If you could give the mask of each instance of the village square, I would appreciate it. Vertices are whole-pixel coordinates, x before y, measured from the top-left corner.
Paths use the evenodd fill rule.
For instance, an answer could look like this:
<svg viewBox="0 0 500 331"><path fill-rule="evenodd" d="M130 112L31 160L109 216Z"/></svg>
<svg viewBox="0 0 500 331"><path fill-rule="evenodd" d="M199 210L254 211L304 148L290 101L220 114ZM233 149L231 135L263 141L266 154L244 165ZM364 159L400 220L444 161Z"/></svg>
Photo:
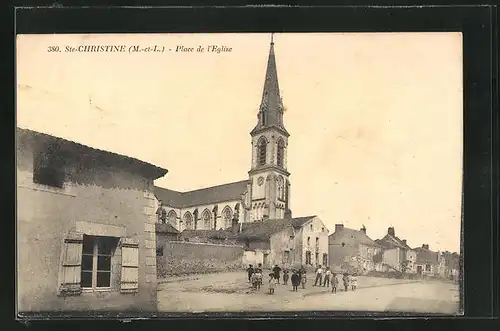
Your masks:
<svg viewBox="0 0 500 331"><path fill-rule="evenodd" d="M399 234L394 226L386 223L387 232L382 238L373 238L361 220L356 228L348 228L339 220L324 220L314 209L307 215L296 215L291 204L292 183L287 160L290 133L286 129L283 102L279 87L274 42L271 37L263 90L254 128L250 128L251 161L247 177L239 181L191 191L181 192L155 185L155 181L165 176L176 176L162 167L133 158L24 128L17 128L17 195L18 307L20 312L106 310L156 312L287 311L336 310L457 314L460 310L460 253L435 250L426 243L408 242L411 233Z"/></svg>

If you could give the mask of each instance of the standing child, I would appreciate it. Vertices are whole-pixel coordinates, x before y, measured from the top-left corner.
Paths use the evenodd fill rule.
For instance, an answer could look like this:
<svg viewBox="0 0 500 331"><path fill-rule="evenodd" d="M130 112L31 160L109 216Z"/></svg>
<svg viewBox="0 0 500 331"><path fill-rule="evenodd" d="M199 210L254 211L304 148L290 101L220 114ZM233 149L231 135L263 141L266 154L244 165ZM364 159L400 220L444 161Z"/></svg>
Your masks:
<svg viewBox="0 0 500 331"><path fill-rule="evenodd" d="M274 294L274 292L277 280L276 281L275 275L274 273L270 273L269 276L270 277L269 282L269 292L270 294Z"/></svg>
<svg viewBox="0 0 500 331"><path fill-rule="evenodd" d="M357 284L357 277L355 273L351 276L350 283L352 291L356 290Z"/></svg>
<svg viewBox="0 0 500 331"><path fill-rule="evenodd" d="M301 274L300 278L301 286L302 284L302 289L305 289L306 284L307 280L306 273L305 269L304 269Z"/></svg>
<svg viewBox="0 0 500 331"><path fill-rule="evenodd" d="M332 293L336 293L338 284L339 282L336 274L334 272L331 277Z"/></svg>
<svg viewBox="0 0 500 331"><path fill-rule="evenodd" d="M251 284L251 278L254 272L254 269L252 265L250 264L246 271L247 271L248 275L248 280Z"/></svg>
<svg viewBox="0 0 500 331"><path fill-rule="evenodd" d="M343 284L346 292L347 292L349 284L349 277L348 273L344 273L343 278Z"/></svg>
<svg viewBox="0 0 500 331"><path fill-rule="evenodd" d="M260 274L258 270L255 270L257 271L253 273L252 277L252 281L253 287L257 290L259 290L261 285L261 279L262 277L261 272Z"/></svg>
<svg viewBox="0 0 500 331"><path fill-rule="evenodd" d="M285 286L287 285L289 277L289 273L288 269L285 269L283 272L283 282Z"/></svg>
<svg viewBox="0 0 500 331"><path fill-rule="evenodd" d="M295 291L298 291L298 288L300 280L298 272L295 270L293 270L293 275L292 273L291 280L293 289L291 290Z"/></svg>
<svg viewBox="0 0 500 331"><path fill-rule="evenodd" d="M327 267L325 273L325 275L323 283L323 287L328 287L330 286L330 282L331 272L329 267Z"/></svg>

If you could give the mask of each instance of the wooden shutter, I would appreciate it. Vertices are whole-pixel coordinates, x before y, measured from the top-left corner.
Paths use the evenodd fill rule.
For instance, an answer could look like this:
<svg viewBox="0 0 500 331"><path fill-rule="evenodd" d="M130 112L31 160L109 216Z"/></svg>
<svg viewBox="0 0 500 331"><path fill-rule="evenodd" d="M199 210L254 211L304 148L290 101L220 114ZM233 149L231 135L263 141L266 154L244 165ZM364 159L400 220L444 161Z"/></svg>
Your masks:
<svg viewBox="0 0 500 331"><path fill-rule="evenodd" d="M137 241L129 238L122 238L120 243L122 256L121 281L121 293L133 293L138 292L138 280L139 272L138 259L139 247Z"/></svg>
<svg viewBox="0 0 500 331"><path fill-rule="evenodd" d="M60 295L78 295L82 292L81 285L81 266L83 242L83 233L75 232L70 232L64 240L61 282L59 292Z"/></svg>

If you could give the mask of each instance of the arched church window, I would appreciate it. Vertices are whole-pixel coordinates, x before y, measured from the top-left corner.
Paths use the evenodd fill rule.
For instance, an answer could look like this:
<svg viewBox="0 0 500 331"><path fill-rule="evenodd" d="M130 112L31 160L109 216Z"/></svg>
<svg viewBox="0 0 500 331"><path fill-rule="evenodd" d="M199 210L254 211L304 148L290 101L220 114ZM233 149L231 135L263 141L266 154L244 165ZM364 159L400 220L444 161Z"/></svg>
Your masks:
<svg viewBox="0 0 500 331"><path fill-rule="evenodd" d="M193 228L193 219L191 213L187 212L186 214L185 212L183 219L184 217L185 225L186 229L188 230L192 230Z"/></svg>
<svg viewBox="0 0 500 331"><path fill-rule="evenodd" d="M267 142L265 138L261 138L258 143L258 164L261 166L265 165L266 163L267 146Z"/></svg>
<svg viewBox="0 0 500 331"><path fill-rule="evenodd" d="M282 176L279 176L278 179L278 198L282 200L284 200L284 180Z"/></svg>
<svg viewBox="0 0 500 331"><path fill-rule="evenodd" d="M278 140L277 157L277 164L279 167L283 167L284 163L284 143L282 139L280 139Z"/></svg>
<svg viewBox="0 0 500 331"><path fill-rule="evenodd" d="M203 212L202 217L203 222L204 220L204 225L205 229L210 229L211 221L211 214L209 210L205 209Z"/></svg>
<svg viewBox="0 0 500 331"><path fill-rule="evenodd" d="M169 211L167 218L169 223L174 226L176 226L177 216L175 211L174 210L170 210L172 211Z"/></svg>
<svg viewBox="0 0 500 331"><path fill-rule="evenodd" d="M224 224L224 225L226 228L230 228L232 224L232 212L230 208L231 207L226 206L223 212Z"/></svg>

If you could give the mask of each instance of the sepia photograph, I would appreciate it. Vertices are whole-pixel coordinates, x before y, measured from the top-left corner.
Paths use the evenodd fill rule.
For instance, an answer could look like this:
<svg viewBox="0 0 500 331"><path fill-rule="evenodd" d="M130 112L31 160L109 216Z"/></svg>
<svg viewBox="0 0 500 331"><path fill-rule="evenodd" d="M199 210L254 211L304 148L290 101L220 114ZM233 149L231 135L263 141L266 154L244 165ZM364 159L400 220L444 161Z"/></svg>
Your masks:
<svg viewBox="0 0 500 331"><path fill-rule="evenodd" d="M368 33L268 33L104 34L20 34L16 41L16 265L17 314L54 313L137 312L149 317L151 313L239 313L338 311L463 315L462 262L463 115L462 34L458 32Z"/></svg>

